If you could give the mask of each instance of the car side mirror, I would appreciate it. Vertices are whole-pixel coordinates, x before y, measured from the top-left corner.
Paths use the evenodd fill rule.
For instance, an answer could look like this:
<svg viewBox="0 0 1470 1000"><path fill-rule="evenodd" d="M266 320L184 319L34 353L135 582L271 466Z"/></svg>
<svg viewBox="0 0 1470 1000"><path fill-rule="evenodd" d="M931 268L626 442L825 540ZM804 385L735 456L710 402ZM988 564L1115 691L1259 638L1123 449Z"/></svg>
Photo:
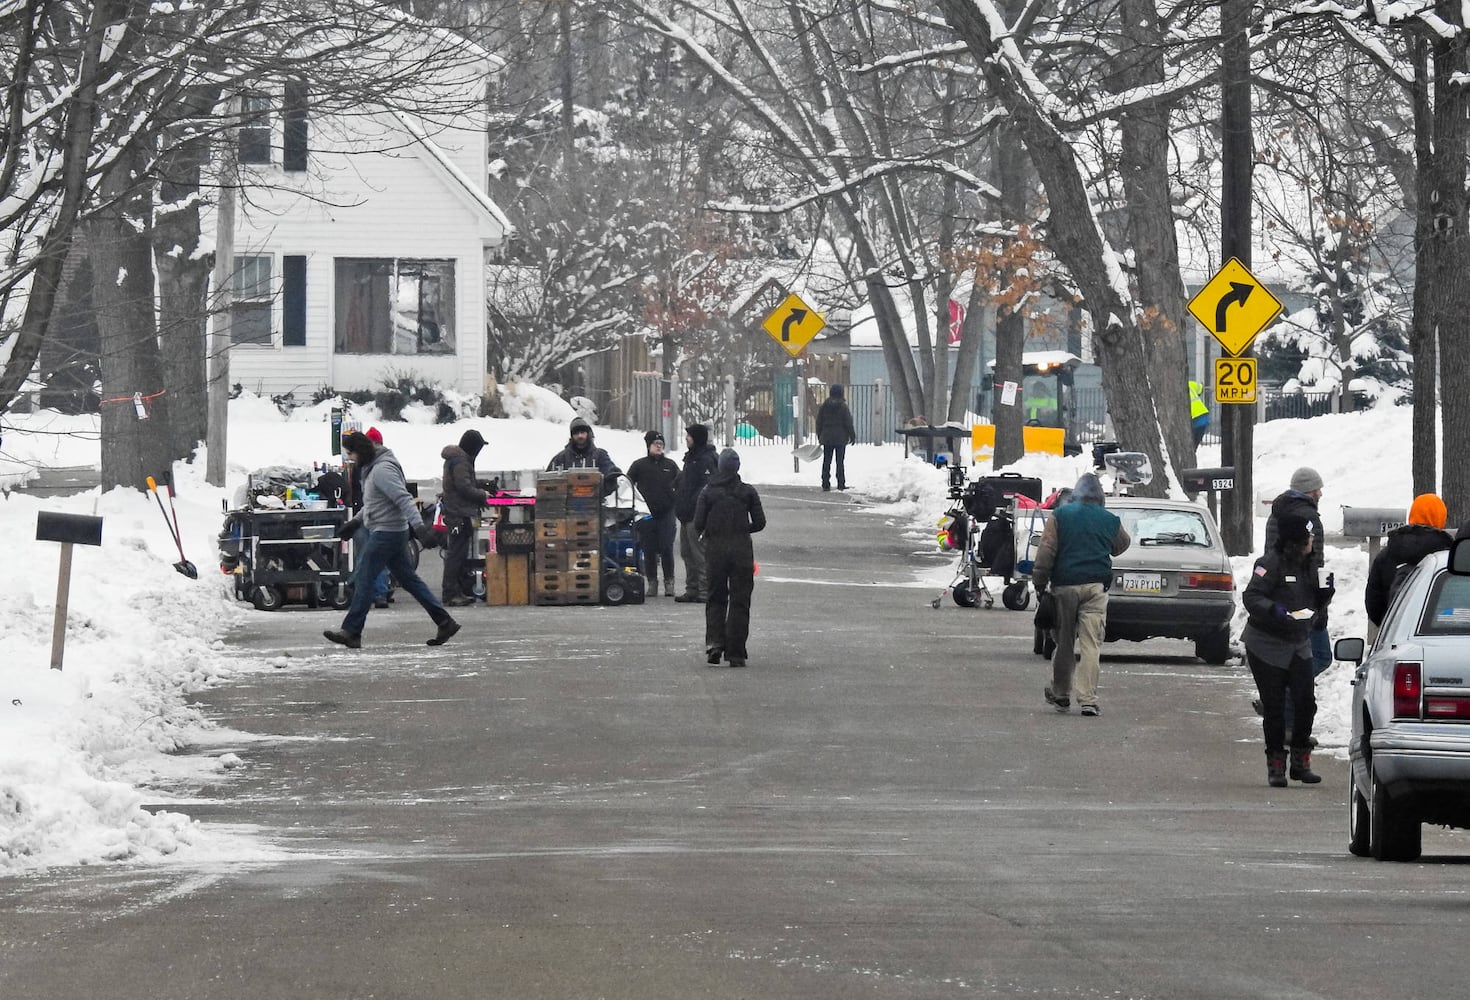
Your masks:
<svg viewBox="0 0 1470 1000"><path fill-rule="evenodd" d="M1455 575L1470 575L1470 543L1470 538L1460 538L1453 542L1450 551L1449 564L1449 572Z"/></svg>
<svg viewBox="0 0 1470 1000"><path fill-rule="evenodd" d="M1361 663L1365 650L1365 643L1362 638L1352 637L1337 640L1332 648L1336 660L1357 663Z"/></svg>

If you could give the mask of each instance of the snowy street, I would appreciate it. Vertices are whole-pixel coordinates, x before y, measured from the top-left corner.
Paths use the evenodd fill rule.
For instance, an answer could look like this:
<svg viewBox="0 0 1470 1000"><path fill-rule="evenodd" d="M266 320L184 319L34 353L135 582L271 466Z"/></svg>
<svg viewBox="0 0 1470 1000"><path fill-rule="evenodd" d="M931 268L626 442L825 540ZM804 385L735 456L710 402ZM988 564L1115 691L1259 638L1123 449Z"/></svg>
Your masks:
<svg viewBox="0 0 1470 1000"><path fill-rule="evenodd" d="M204 752L244 761L167 804L212 829L234 827L275 848L252 860L180 857L167 867L72 868L2 881L0 995L128 998L481 997L929 997L1011 995L1144 997L1454 995L1459 975L1452 965L1384 960L1405 953L1447 953L1459 944L1455 922L1421 919L1427 901L1445 899L1442 865L1373 866L1345 853L1344 763L1322 754L1323 786L1267 789L1245 669L1203 666L1182 642L1109 646L1102 669L1102 719L1055 715L1040 699L1047 668L1031 651L1030 614L928 607L946 563L919 531L856 498L779 485L761 488L772 527L756 539L758 575L749 669L706 668L700 655L703 609L658 598L639 608L464 608L464 630L444 648L427 648L428 619L406 599L370 617L360 652L328 647L320 635L332 612L247 614L223 652L271 666L199 692L194 703L222 727ZM1425 853L1463 853L1454 835L1426 828ZM1394 893L1364 892L1392 873ZM1372 927L1370 946L1345 927Z"/></svg>

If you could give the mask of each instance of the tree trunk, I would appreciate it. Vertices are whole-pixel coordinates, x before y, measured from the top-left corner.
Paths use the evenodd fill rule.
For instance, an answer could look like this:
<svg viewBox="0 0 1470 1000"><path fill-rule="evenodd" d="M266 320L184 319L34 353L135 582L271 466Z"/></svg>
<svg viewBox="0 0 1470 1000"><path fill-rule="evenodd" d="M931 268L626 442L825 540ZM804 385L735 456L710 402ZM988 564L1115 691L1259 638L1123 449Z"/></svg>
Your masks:
<svg viewBox="0 0 1470 1000"><path fill-rule="evenodd" d="M984 339L984 326L983 322L987 296L977 274L970 293L965 315L961 324L961 341L956 356L946 422L953 423L964 421L967 413L978 407L973 397L974 377Z"/></svg>
<svg viewBox="0 0 1470 1000"><path fill-rule="evenodd" d="M1189 321L1182 279L1170 186L1168 157L1170 146L1169 108L1155 101L1137 107L1122 119L1120 167L1128 209L1128 228L1135 255L1135 269L1149 385L1162 426L1162 437L1176 475L1197 464L1191 429L1185 339ZM1121 90L1134 90L1164 82L1164 42L1152 0L1123 0L1120 11L1125 33L1130 36L1131 54L1117 78Z"/></svg>
<svg viewBox="0 0 1470 1000"><path fill-rule="evenodd" d="M166 394L155 326L151 231L148 225L150 198L145 185L135 184L131 168L138 158L137 152L122 152L103 182L104 203L86 225L94 278L93 293L102 345L101 486L105 490L119 485L144 490L148 476L161 478L170 472L169 398ZM131 398L142 397L147 419L141 419Z"/></svg>
<svg viewBox="0 0 1470 1000"><path fill-rule="evenodd" d="M1409 344L1412 358L1412 482L1414 495L1439 490L1437 452L1439 410L1436 324L1432 307L1431 260L1430 248L1433 238L1433 214L1424 193L1433 170L1434 140L1428 44L1424 36L1415 36L1411 41L1414 69L1411 97L1415 125L1416 177L1414 203L1416 264Z"/></svg>
<svg viewBox="0 0 1470 1000"><path fill-rule="evenodd" d="M1022 359L1025 335L1025 318L1017 312L1008 310L997 314L995 339L996 351L992 391L992 419L996 428L996 438L993 467L999 469L1019 461L1024 455L1024 414L1019 391L1010 405L1004 405L1001 400L1005 382L1014 382L1019 388L1023 376Z"/></svg>

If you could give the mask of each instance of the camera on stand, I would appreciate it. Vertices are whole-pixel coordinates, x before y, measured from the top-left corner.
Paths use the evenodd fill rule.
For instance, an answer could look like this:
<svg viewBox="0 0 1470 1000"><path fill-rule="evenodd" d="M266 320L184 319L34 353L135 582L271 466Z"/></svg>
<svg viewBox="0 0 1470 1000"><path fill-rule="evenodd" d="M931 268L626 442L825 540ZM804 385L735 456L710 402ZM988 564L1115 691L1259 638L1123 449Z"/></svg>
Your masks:
<svg viewBox="0 0 1470 1000"><path fill-rule="evenodd" d="M953 500L962 499L966 485L966 471L964 465L951 465L948 470L948 499Z"/></svg>

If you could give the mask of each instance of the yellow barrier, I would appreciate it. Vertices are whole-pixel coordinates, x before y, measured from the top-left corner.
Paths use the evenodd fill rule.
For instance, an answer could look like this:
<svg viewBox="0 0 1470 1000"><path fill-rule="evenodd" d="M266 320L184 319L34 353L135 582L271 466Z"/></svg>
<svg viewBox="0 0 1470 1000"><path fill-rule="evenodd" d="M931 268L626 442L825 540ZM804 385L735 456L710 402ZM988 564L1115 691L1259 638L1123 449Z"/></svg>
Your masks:
<svg viewBox="0 0 1470 1000"><path fill-rule="evenodd" d="M1059 455L1064 455L1065 430L1061 428L1030 426L1023 426L1023 451L1027 453L1038 452ZM973 424L971 437L972 451L972 461L977 464L983 460L993 460L995 437L995 426L991 424Z"/></svg>

